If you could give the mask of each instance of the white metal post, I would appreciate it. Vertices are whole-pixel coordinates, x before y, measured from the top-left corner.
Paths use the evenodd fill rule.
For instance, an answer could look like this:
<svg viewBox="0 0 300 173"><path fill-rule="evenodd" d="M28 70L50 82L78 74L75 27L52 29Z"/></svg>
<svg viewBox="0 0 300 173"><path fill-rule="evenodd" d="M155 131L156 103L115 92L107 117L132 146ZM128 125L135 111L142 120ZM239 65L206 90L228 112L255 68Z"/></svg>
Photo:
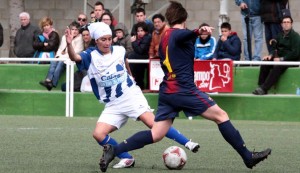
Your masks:
<svg viewBox="0 0 300 173"><path fill-rule="evenodd" d="M70 93L69 108L70 108L69 117L73 117L74 109L74 62L72 61L70 61L70 91L69 89Z"/></svg>
<svg viewBox="0 0 300 173"><path fill-rule="evenodd" d="M83 4L84 3L83 9L84 11L84 14L88 15L87 12L87 0L84 0Z"/></svg>
<svg viewBox="0 0 300 173"><path fill-rule="evenodd" d="M68 60L66 62L66 107L65 105L66 109L66 117L69 117L70 113L70 103L69 105L70 101L69 103L70 99L69 100L70 96L70 83L69 85L70 77L70 62L72 61Z"/></svg>
<svg viewBox="0 0 300 173"><path fill-rule="evenodd" d="M219 30L219 35L221 35L221 28L220 28L222 23L225 22L229 22L228 9L228 0L220 0L220 7L219 22L219 26L218 24Z"/></svg>

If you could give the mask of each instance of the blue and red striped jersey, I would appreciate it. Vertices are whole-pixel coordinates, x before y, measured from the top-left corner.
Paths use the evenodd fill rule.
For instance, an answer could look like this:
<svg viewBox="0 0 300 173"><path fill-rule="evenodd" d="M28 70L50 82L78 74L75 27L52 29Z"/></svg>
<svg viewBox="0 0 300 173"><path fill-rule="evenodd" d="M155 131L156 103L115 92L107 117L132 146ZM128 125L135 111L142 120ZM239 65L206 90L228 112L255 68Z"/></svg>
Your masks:
<svg viewBox="0 0 300 173"><path fill-rule="evenodd" d="M183 29L169 28L165 33L162 38L159 49L160 58L160 62L165 75L162 82L160 86L160 92L168 93L172 93L185 92L189 91L192 89L196 88L194 81L194 49L193 40L197 37L197 33L187 29Z"/></svg>

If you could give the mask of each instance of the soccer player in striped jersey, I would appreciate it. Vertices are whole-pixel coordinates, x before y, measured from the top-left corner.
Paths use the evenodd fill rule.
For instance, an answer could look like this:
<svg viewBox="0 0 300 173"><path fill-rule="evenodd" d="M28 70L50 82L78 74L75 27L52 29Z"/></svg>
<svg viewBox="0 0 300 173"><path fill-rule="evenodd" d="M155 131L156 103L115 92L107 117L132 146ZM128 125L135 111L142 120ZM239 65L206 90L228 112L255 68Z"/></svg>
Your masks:
<svg viewBox="0 0 300 173"><path fill-rule="evenodd" d="M140 131L116 146L109 145L105 145L103 151L103 155L100 161L100 168L102 172L106 171L109 164L117 154L127 151L138 149L150 144L160 141L165 135L171 126L176 116L178 116L179 111L183 111L188 116L195 116L200 115L204 118L215 122L218 126L219 130L223 137L239 154L242 158L246 166L251 169L257 164L268 157L271 153L271 149L267 149L261 152L252 152L248 150L238 130L236 130L229 119L228 114L223 110L206 94L202 92L195 86L194 79L194 49L192 41L202 32L211 32L213 28L206 26L200 28L193 31L186 29L186 20L188 16L187 12L180 3L174 1L170 1L171 3L167 9L165 15L170 26L162 38L159 50L161 65L165 75L163 81L160 86L159 93L158 108L154 124L151 130Z"/></svg>
<svg viewBox="0 0 300 173"><path fill-rule="evenodd" d="M108 25L102 22L91 23L88 28L92 37L96 42L96 46L88 49L79 54L75 54L72 44L72 36L69 29L66 29L67 47L70 58L77 63L78 70L86 70L90 80L94 94L99 102L104 103L105 107L100 116L96 125L93 135L97 142L102 146L106 144L117 145L117 141L108 135L110 133L121 128L127 122L128 118L141 121L150 128L153 126L154 120L154 116L140 88L136 84L134 80L127 70L128 62L125 58L125 48L121 46L112 46L112 32ZM194 152L197 152L200 146L196 143L189 140L174 128L171 127L166 136L185 146L185 147ZM117 155L121 160L113 168L124 168L133 167L135 163L134 158L129 153L125 152Z"/></svg>

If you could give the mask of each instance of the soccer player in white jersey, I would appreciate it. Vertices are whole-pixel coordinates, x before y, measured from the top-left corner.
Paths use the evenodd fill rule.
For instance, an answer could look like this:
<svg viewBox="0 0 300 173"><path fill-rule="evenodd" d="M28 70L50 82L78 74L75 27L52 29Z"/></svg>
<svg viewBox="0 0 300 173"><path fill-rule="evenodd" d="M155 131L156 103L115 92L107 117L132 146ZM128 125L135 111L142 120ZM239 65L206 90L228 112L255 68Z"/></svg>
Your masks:
<svg viewBox="0 0 300 173"><path fill-rule="evenodd" d="M105 104L105 107L100 116L94 130L93 135L98 144L102 146L106 144L117 145L116 140L110 137L108 134L122 127L127 122L128 118L141 121L150 128L153 126L154 120L154 116L140 88L138 87L126 68L128 66L128 62L125 56L125 49L121 46L112 46L112 32L108 25L102 22L96 22L98 23L93 23L88 27L91 36L96 42L96 46L88 49L79 54L75 54L74 50L71 43L73 38L69 29L66 30L66 34L68 53L71 59L77 63L77 67L81 70L87 70L94 94L99 101L100 102ZM199 144L191 141L181 134L175 128L171 128L166 136L185 146L185 147L194 152L197 152L199 148ZM128 152L119 154L120 162L113 166L113 168L124 168L133 167L135 163L134 159Z"/></svg>

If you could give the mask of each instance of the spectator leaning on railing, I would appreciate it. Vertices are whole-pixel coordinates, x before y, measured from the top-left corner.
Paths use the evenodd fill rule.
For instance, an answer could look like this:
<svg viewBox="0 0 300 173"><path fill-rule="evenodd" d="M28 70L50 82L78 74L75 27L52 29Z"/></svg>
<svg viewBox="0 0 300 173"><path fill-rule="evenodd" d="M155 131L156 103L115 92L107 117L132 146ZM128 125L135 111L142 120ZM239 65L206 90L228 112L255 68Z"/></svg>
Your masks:
<svg viewBox="0 0 300 173"><path fill-rule="evenodd" d="M300 57L300 53L299 49L300 45L300 38L299 34L292 29L293 21L292 17L288 16L283 18L281 23L283 30L281 33L279 33L276 39L272 39L269 44L273 47L270 55L264 57L263 60L266 61L299 61ZM267 94L268 90L279 80L279 77L291 66L277 65L261 65L258 82L259 87L254 90L252 94L259 95L263 95Z"/></svg>

